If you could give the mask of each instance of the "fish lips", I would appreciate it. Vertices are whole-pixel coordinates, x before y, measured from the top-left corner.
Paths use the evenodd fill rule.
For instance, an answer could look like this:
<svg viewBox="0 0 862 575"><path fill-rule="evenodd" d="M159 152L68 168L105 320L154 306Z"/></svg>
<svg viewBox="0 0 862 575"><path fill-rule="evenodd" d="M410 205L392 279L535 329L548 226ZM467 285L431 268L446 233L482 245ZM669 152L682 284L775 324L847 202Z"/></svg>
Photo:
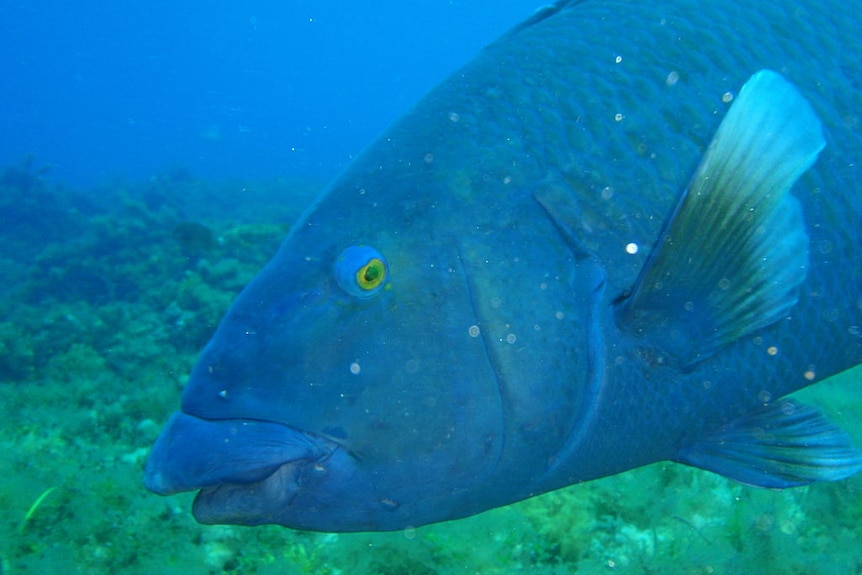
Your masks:
<svg viewBox="0 0 862 575"><path fill-rule="evenodd" d="M363 494L362 485L355 485L356 475L355 459L343 449L338 448L326 457L312 462L300 460L286 463L278 467L271 475L252 483L227 483L201 490L195 499L192 511L197 521L204 524L234 524L245 525L278 524L292 528L312 530L344 530L339 521L343 521L349 526L355 522L354 512L362 513L363 506L354 498ZM333 512L337 519L334 523Z"/></svg>
<svg viewBox="0 0 862 575"><path fill-rule="evenodd" d="M201 489L195 504L195 514L199 521L207 523L227 522L249 524L250 509L265 506L271 511L280 504L288 504L298 490L298 477L331 457L338 445L330 441L277 422L240 419L208 420L179 412L173 415L155 444L145 467L145 485L149 490L162 495ZM255 523L266 522L266 514L255 516ZM242 500L244 512L236 507Z"/></svg>

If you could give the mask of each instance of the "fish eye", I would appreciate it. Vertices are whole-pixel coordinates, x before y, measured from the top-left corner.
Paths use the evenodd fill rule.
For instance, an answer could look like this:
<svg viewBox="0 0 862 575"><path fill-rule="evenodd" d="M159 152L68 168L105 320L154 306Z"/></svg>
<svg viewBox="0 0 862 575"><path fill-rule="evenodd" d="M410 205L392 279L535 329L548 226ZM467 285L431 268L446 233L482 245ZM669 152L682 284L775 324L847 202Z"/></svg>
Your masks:
<svg viewBox="0 0 862 575"><path fill-rule="evenodd" d="M335 274L339 285L344 291L353 296L363 298L376 294L384 286L388 273L388 265L382 254L377 250L369 246L361 245L347 247L337 258L335 262Z"/></svg>

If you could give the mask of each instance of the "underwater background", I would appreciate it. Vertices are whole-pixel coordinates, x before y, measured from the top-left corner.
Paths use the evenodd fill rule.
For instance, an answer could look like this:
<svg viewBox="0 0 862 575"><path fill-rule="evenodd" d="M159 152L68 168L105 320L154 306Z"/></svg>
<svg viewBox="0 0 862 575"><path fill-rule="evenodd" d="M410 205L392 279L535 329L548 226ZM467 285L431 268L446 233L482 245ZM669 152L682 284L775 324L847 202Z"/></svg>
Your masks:
<svg viewBox="0 0 862 575"><path fill-rule="evenodd" d="M143 466L156 435L177 405L191 366L233 298L273 254L307 203L381 130L446 75L538 6L535 0L395 3L299 2L124 3L0 2L0 209L0 574L31 573L485 574L489 573L862 574L862 477L782 491L751 488L703 471L666 462L556 492L462 520L392 533L320 534L273 527L200 526L190 516L192 493L160 498L143 489ZM862 405L857 368L796 395L819 406L862 445Z"/></svg>

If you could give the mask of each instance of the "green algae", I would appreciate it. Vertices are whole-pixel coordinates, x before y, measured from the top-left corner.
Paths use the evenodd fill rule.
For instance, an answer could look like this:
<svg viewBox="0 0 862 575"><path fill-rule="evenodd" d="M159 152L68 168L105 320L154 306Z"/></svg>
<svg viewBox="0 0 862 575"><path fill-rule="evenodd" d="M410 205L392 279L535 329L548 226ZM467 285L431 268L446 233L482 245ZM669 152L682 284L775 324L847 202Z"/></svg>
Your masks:
<svg viewBox="0 0 862 575"><path fill-rule="evenodd" d="M10 168L0 180L0 208L25 220L0 230L0 236L18 233L37 238L53 223L33 220L40 204L63 207L53 215L66 233L53 231L35 247L6 242L1 265L16 272L0 303L0 469L0 565L3 573L110 573L398 574L607 573L684 575L722 573L859 573L862 536L862 478L777 492L745 487L718 476L672 464L658 464L606 479L572 487L463 520L391 533L321 534L272 527L199 526L190 515L191 494L161 498L143 489L143 465L158 431L177 404L191 366L234 296L273 254L295 218L320 188L316 184L278 181L256 184L202 182L177 169L138 186L119 181L95 191L99 201L68 200L69 191L46 181L42 173L27 165ZM861 442L857 370L805 391L805 401L817 402Z"/></svg>
<svg viewBox="0 0 862 575"><path fill-rule="evenodd" d="M17 530L18 534L21 534L26 528L28 523L33 517L37 510L49 495L57 489L57 486L52 486L43 491L36 499L26 512Z"/></svg>
<svg viewBox="0 0 862 575"><path fill-rule="evenodd" d="M26 379L32 375L34 368L34 351L32 342L20 328L11 322L2 322L0 326L0 380L12 381Z"/></svg>

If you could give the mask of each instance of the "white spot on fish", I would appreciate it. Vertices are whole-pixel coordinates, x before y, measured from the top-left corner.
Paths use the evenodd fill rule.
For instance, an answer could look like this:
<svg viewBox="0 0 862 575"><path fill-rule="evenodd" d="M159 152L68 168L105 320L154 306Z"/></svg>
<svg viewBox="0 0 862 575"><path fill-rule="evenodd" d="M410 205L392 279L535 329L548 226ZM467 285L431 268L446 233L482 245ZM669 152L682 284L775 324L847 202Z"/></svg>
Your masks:
<svg viewBox="0 0 862 575"><path fill-rule="evenodd" d="M631 254L629 255L634 255L638 253L639 247L637 243L631 242L626 245L625 248L626 253Z"/></svg>
<svg viewBox="0 0 862 575"><path fill-rule="evenodd" d="M359 374L361 370L360 365L356 362L354 362L350 364L350 372L355 375Z"/></svg>

